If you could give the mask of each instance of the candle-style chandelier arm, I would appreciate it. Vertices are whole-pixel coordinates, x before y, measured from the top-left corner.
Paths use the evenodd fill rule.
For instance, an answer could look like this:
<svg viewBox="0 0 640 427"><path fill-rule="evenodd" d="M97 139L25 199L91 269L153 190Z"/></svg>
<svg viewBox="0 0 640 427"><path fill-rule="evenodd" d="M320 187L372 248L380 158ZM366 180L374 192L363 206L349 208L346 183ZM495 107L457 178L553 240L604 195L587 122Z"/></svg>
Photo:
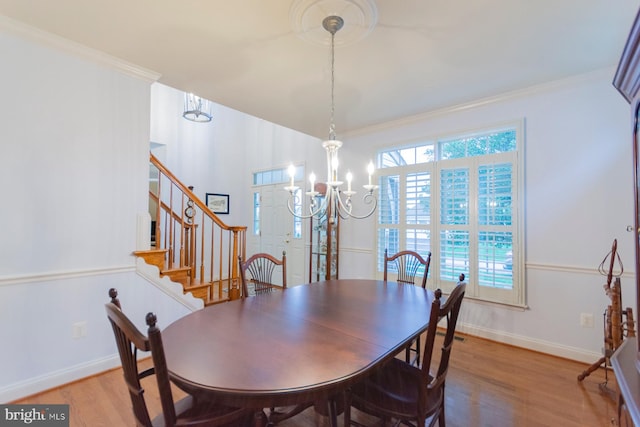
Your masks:
<svg viewBox="0 0 640 427"><path fill-rule="evenodd" d="M378 200L374 195L373 192L378 186L369 185L364 187L368 190L367 191L362 198L363 204L368 205L374 204L369 211L363 215L357 215L352 212L352 208L353 208L351 200L355 192L348 191L342 193L348 193L346 201L342 200L341 193L337 191L336 198L338 208L337 211L342 219L352 218L357 219L364 219L369 217L374 213L377 208Z"/></svg>
<svg viewBox="0 0 640 427"><path fill-rule="evenodd" d="M314 191L305 192L310 199L309 206L309 214L296 213L295 205L301 205L302 201L300 196L296 194L299 187L295 186L289 186L284 189L290 192L290 196L287 201L287 206L290 213L294 216L303 219L308 219L320 214L326 210L328 197L325 196L321 203L318 203L317 198L321 193Z"/></svg>

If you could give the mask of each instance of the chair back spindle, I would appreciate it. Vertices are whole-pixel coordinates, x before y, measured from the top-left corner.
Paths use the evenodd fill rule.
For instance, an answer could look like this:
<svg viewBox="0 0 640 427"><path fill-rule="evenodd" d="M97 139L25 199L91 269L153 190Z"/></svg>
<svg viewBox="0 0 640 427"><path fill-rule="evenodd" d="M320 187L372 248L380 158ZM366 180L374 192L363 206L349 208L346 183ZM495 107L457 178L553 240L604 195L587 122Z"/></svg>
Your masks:
<svg viewBox="0 0 640 427"><path fill-rule="evenodd" d="M256 295L272 291L275 289L286 289L287 285L286 280L286 252L283 251L282 259L278 259L271 255L266 253L256 253L244 262L239 256L240 275L242 284L242 297L250 296L249 283L253 284L253 293ZM279 266L282 271L282 275L281 284L276 284L274 278L274 273Z"/></svg>
<svg viewBox="0 0 640 427"><path fill-rule="evenodd" d="M397 273L397 282L415 284L415 280L421 272L420 285L425 289L430 266L431 256L431 251L427 252L426 259L416 252L407 250L399 252L389 257L388 252L385 248L384 273L383 279L386 281L388 278L388 270L395 270Z"/></svg>

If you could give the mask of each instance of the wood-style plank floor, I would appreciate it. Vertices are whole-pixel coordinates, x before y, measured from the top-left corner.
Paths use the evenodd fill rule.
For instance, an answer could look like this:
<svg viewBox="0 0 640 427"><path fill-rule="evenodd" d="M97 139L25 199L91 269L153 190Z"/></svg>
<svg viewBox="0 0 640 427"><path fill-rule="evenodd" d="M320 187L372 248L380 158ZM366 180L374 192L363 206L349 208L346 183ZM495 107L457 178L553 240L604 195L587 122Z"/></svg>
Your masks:
<svg viewBox="0 0 640 427"><path fill-rule="evenodd" d="M601 387L605 380L605 371L601 368L580 382L576 378L586 368L586 364L562 359L469 336L459 335L462 340L457 340L454 346L446 390L446 415L448 427L508 427L512 426L603 427L617 425L616 403L614 393L617 388L613 372L609 370L607 387ZM135 426L121 371L117 369L39 394L13 403L70 404L70 423L72 427ZM328 426L327 420L311 408L296 417L277 425L286 427ZM150 411L154 414L161 412L153 379L145 379ZM354 418L367 425L381 425L370 418L354 411ZM176 390L174 397L179 397L180 391Z"/></svg>

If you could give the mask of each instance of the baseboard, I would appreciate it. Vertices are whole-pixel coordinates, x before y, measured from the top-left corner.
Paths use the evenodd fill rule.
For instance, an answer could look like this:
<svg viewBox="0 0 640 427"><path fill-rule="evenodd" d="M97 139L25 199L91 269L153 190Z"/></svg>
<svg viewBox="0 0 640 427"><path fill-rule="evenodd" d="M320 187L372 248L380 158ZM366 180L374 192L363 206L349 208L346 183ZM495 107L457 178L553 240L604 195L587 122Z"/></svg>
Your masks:
<svg viewBox="0 0 640 427"><path fill-rule="evenodd" d="M25 381L4 386L0 388L0 402L4 403L8 403L51 389L121 366L120 360L117 354L77 365L61 370L37 377L31 378Z"/></svg>
<svg viewBox="0 0 640 427"><path fill-rule="evenodd" d="M525 336L499 331L492 330L474 325L458 322L456 330L467 335L475 336L497 342L527 349L567 359L591 364L592 363L602 357L601 353L589 351L584 349L568 346L561 345L557 343L541 340L534 339Z"/></svg>

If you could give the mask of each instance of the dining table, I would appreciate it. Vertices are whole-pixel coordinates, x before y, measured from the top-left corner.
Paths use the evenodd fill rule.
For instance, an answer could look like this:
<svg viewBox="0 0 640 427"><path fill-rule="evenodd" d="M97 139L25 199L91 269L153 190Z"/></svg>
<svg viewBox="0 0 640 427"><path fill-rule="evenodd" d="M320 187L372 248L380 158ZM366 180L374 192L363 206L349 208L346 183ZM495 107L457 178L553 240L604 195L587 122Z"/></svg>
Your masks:
<svg viewBox="0 0 640 427"><path fill-rule="evenodd" d="M198 399L205 399L227 405L255 409L254 426L259 427L268 423L263 408L294 406L304 407L310 403L325 402L330 425L337 426L336 402L340 403L343 391L395 356L427 329L433 292L418 286L389 281L361 279L335 279L288 287L282 290L208 306L178 319L162 331L166 360L172 381L180 388Z"/></svg>

